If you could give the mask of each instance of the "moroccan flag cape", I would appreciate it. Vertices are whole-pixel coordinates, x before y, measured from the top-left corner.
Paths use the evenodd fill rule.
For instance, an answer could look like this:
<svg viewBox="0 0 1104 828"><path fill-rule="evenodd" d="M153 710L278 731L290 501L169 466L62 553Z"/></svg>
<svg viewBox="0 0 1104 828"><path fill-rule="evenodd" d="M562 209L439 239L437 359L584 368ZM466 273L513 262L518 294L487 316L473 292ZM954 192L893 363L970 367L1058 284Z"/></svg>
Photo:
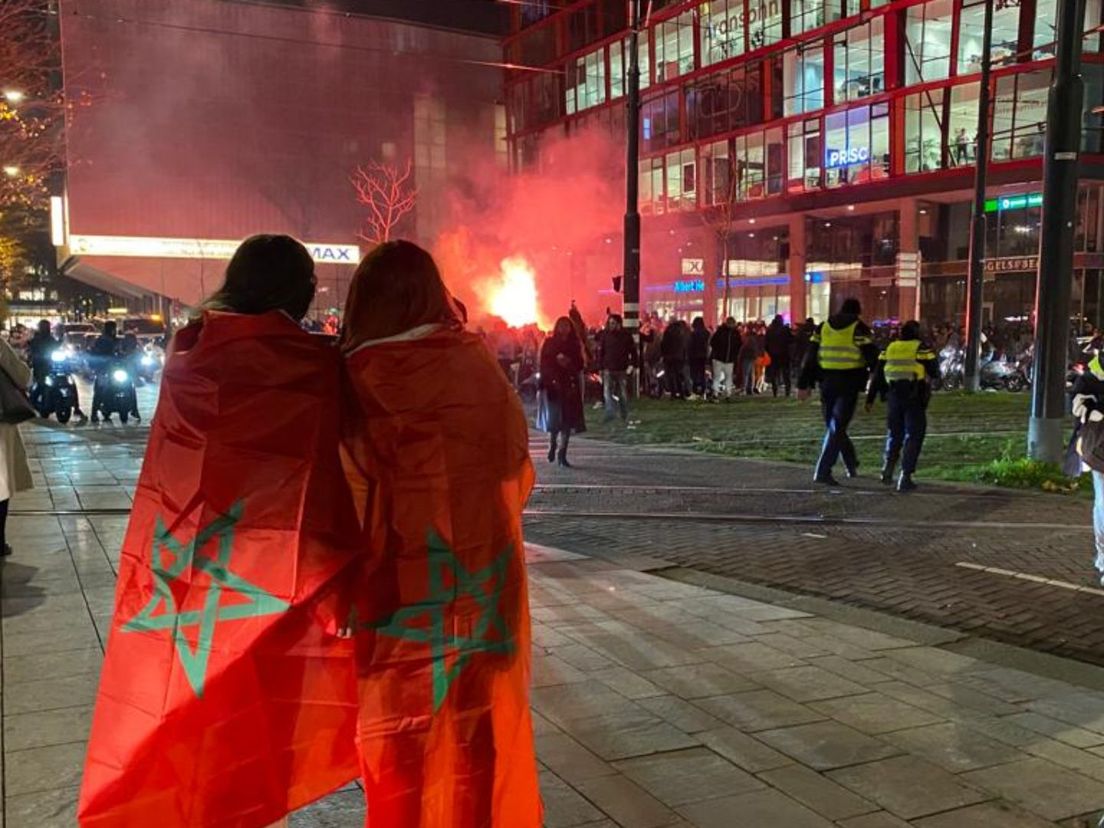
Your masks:
<svg viewBox="0 0 1104 828"><path fill-rule="evenodd" d="M260 316L213 314L178 333L163 376L160 399L121 556L115 610L94 717L80 801L79 823L86 828L261 828L356 777L356 672L352 641L336 637L335 621L349 617L334 588L355 567L362 573L368 567L352 547L360 527L339 458L338 423L341 364L339 354L277 312Z"/></svg>
<svg viewBox="0 0 1104 828"><path fill-rule="evenodd" d="M541 828L541 812L529 701L530 638L521 515L533 483L526 422L519 401L481 339L466 333L437 328L422 336L408 336L362 345L346 361L359 410L346 418L344 444L353 487L366 520L368 556L393 555L398 571L399 608L384 624L367 624L376 638L370 659L361 665L359 744L371 828Z"/></svg>

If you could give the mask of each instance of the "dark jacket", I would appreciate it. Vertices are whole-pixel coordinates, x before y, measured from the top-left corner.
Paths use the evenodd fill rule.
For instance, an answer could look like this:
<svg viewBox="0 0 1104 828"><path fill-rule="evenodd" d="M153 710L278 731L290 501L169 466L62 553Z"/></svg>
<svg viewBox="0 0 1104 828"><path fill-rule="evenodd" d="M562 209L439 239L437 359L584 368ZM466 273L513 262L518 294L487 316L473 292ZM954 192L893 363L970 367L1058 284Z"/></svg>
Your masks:
<svg viewBox="0 0 1104 828"><path fill-rule="evenodd" d="M35 375L39 377L49 373L52 366L52 354L60 347L60 343L52 335L36 332L29 343L28 348L31 365Z"/></svg>
<svg viewBox="0 0 1104 828"><path fill-rule="evenodd" d="M766 333L766 351L770 356L773 363L787 362L790 360L795 339L790 327L782 323L776 324L772 322Z"/></svg>
<svg viewBox="0 0 1104 828"><path fill-rule="evenodd" d="M599 368L603 370L618 371L626 371L629 367L638 365L637 350L631 333L623 327L615 330L604 329L597 336L597 356Z"/></svg>
<svg viewBox="0 0 1104 828"><path fill-rule="evenodd" d="M721 325L713 335L711 341L711 358L722 363L733 364L736 360L742 345L742 341L738 328Z"/></svg>
<svg viewBox="0 0 1104 828"><path fill-rule="evenodd" d="M751 333L744 337L739 353L739 359L741 363L756 360L764 353L764 343L761 335L755 333Z"/></svg>
<svg viewBox="0 0 1104 828"><path fill-rule="evenodd" d="M837 314L818 327L807 349L798 382L799 389L810 389L818 382L829 382L837 383L849 390L858 393L865 389L870 373L876 369L880 353L873 341L872 333L869 327L856 316L848 314ZM866 365L861 368L839 371L824 371L819 364L819 348L818 339L821 331L826 323L837 331L857 322L855 336L860 344L860 349Z"/></svg>
<svg viewBox="0 0 1104 828"><path fill-rule="evenodd" d="M552 335L543 343L540 353L540 388L544 393L546 406L555 405L556 416L545 418L546 422L554 423L553 431L568 430L580 432L585 430L581 378L584 366L583 349L576 335L572 335L561 340ZM556 358L563 354L564 364Z"/></svg>
<svg viewBox="0 0 1104 828"><path fill-rule="evenodd" d="M680 361L685 361L688 355L689 335L687 326L682 322L673 322L664 331L660 346L662 356L665 360Z"/></svg>
<svg viewBox="0 0 1104 828"><path fill-rule="evenodd" d="M1091 368L1077 377L1070 392L1074 410L1079 410L1084 406L1084 416L1076 418L1073 436L1070 444L1071 454L1076 454L1094 471L1104 472L1104 421L1094 422L1087 416L1094 411L1104 412L1104 379L1093 374ZM1081 469L1077 456L1068 458L1064 468L1069 476L1079 476Z"/></svg>
<svg viewBox="0 0 1104 828"><path fill-rule="evenodd" d="M708 330L703 323L693 327L690 334L688 349L688 357L690 361L695 361L699 360L703 362L707 360L709 356L710 342L710 335Z"/></svg>

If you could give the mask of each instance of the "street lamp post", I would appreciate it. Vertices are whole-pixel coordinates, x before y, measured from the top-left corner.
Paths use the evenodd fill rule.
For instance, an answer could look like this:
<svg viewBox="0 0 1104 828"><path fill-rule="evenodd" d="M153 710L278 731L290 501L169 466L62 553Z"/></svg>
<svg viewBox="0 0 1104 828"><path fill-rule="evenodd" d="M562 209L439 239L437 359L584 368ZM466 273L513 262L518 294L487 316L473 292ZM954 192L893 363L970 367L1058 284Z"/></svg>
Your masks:
<svg viewBox="0 0 1104 828"><path fill-rule="evenodd" d="M642 20L642 0L631 0L631 12L627 91L626 211L624 219L623 298L623 310L624 324L633 336L635 346L639 350L640 274L641 221L639 210L639 165L640 73L638 44Z"/></svg>
<svg viewBox="0 0 1104 828"><path fill-rule="evenodd" d="M1038 266L1032 407L1028 433L1028 453L1031 458L1048 462L1060 462L1063 448L1062 432L1066 415L1065 378L1070 330L1070 307L1072 287L1078 160L1081 142L1084 87L1079 70L1081 58L1086 0L1060 0L1058 10L1055 69L1048 96L1047 125L1044 152L1044 178L1041 241Z"/></svg>
<svg viewBox="0 0 1104 828"><path fill-rule="evenodd" d="M967 391L980 391L980 368L981 333L983 318L984 271L986 236L985 206L989 152L991 50L994 0L981 0L984 4L984 25L979 92L978 120L976 133L974 198L970 229L969 262L967 286L966 329L966 349L964 371L964 384Z"/></svg>

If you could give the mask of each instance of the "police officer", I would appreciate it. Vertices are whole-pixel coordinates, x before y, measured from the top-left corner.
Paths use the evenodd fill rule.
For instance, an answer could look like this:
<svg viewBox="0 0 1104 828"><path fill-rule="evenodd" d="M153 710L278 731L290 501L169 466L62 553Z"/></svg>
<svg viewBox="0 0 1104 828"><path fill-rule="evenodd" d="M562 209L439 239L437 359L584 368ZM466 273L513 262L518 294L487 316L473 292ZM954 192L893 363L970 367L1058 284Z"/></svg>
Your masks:
<svg viewBox="0 0 1104 828"><path fill-rule="evenodd" d="M920 324L913 319L902 326L899 338L891 342L880 358L874 379L870 386L865 407L868 412L872 410L874 401L879 396L888 402L886 445L881 480L886 485L891 484L898 459L901 459L901 472L896 491L907 492L917 488L911 477L915 472L926 430L926 411L931 395L931 381L939 378L939 363L934 352L923 346L920 340Z"/></svg>
<svg viewBox="0 0 1104 828"><path fill-rule="evenodd" d="M832 474L836 459L842 458L848 477L856 477L858 468L858 460L847 430L856 408L859 396L866 387L870 372L878 362L878 349L873 343L871 330L860 320L861 306L857 299L851 298L844 301L839 312L820 325L811 337L798 384L798 398L807 399L813 386L819 381L822 407L826 430L821 453L815 470L814 481L827 485L839 485Z"/></svg>

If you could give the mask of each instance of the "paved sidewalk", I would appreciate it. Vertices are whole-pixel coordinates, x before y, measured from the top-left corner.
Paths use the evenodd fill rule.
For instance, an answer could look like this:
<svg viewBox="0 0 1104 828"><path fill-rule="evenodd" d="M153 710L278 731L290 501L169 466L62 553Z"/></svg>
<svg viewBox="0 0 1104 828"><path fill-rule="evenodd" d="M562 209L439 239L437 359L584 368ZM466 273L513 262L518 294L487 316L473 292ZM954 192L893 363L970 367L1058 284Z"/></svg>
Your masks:
<svg viewBox="0 0 1104 828"><path fill-rule="evenodd" d="M963 655L946 646L957 634L869 615L845 623L830 609L804 612L788 600L754 600L752 589L717 578L663 569L664 562L638 555L605 560L534 545L530 550L534 650L534 705L548 828L1021 828L1095 826L1104 794L1104 671L1081 663L1069 671L1087 686L1061 681L1062 660L1050 677ZM6 828L71 827L83 751L113 594L114 568L126 518L116 516L23 514L12 518L9 532L17 554L1 565L4 820ZM41 489L17 500L16 510L113 509L126 504L136 475L140 433L125 431L123 441L68 431L34 431L31 442ZM354 788L336 794L291 821L298 828L359 828L364 819L360 792Z"/></svg>

